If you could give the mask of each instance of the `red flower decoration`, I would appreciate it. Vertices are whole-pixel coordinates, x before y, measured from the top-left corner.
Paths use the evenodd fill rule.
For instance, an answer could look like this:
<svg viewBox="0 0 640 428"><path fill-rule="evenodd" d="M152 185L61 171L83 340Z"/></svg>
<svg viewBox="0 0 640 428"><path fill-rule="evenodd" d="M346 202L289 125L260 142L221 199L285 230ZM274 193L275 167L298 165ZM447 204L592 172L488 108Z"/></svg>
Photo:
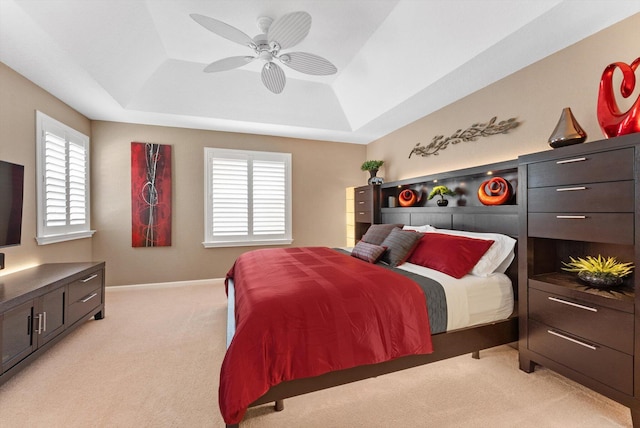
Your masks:
<svg viewBox="0 0 640 428"><path fill-rule="evenodd" d="M509 201L511 194L509 183L504 179L500 177L495 177L491 179L484 181L480 186L478 190L478 198L481 203L485 205L502 205ZM489 193L485 192L488 187Z"/></svg>

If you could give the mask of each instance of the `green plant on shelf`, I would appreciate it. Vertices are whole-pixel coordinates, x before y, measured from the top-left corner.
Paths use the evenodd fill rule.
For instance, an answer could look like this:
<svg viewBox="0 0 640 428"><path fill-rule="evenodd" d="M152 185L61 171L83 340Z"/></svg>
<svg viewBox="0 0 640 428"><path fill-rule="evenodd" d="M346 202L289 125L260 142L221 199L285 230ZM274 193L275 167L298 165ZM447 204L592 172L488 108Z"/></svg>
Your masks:
<svg viewBox="0 0 640 428"><path fill-rule="evenodd" d="M428 197L429 200L433 199L436 196L440 196L442 200L444 200L444 196L455 196L456 194L455 192L450 189L447 186L441 185L437 186L435 186L430 193Z"/></svg>
<svg viewBox="0 0 640 428"><path fill-rule="evenodd" d="M569 256L570 263L562 262L564 266L562 269L568 272L577 272L579 276L587 274L593 278L608 279L620 279L631 274L634 267L632 262L624 263L620 262L614 257L609 257L605 258L598 253L598 257L588 256L584 258L580 257L574 258Z"/></svg>

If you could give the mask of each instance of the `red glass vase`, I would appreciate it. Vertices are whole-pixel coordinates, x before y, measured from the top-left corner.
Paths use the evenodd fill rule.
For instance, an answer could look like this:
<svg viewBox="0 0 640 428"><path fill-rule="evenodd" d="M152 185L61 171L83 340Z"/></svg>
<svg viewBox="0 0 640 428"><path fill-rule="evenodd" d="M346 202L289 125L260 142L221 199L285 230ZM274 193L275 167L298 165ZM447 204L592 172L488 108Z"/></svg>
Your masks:
<svg viewBox="0 0 640 428"><path fill-rule="evenodd" d="M613 89L613 75L617 67L622 73L622 80L620 88L620 93L624 98L628 98L633 93L636 86L636 78L635 74L636 70L640 64L640 57L634 60L630 65L620 62L616 62L607 66L603 72L600 84L597 105L597 111L598 121L603 132L606 138L610 138L623 135L640 132L640 95L635 101L629 109L625 112L621 112L616 101Z"/></svg>

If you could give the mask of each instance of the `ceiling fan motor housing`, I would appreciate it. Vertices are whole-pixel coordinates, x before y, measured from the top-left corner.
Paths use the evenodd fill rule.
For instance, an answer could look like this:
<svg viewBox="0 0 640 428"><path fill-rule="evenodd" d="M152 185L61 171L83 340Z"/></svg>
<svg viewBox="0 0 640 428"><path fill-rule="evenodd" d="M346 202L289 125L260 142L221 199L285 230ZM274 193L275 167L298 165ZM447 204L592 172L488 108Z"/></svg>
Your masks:
<svg viewBox="0 0 640 428"><path fill-rule="evenodd" d="M254 37L253 40L255 44L254 50L258 58L266 62L271 62L274 58L278 58L278 55L280 48L279 44L275 41L269 43L267 34L261 34Z"/></svg>
<svg viewBox="0 0 640 428"><path fill-rule="evenodd" d="M257 18L257 26L260 31L264 34L268 33L268 31L270 27L273 22L273 19L269 17L265 16L262 16Z"/></svg>

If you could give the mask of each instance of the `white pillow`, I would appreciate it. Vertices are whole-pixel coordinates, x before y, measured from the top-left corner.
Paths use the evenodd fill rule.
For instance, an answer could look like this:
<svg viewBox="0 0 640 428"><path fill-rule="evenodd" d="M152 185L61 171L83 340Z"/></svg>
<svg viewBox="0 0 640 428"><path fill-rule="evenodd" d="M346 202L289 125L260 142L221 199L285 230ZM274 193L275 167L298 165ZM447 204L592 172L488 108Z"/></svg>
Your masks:
<svg viewBox="0 0 640 428"><path fill-rule="evenodd" d="M436 231L436 228L432 226L428 225L416 226L404 225L402 230L407 230L419 232L423 233Z"/></svg>
<svg viewBox="0 0 640 428"><path fill-rule="evenodd" d="M513 261L515 257L515 253L514 249L512 249L505 260L494 270L494 273L505 273Z"/></svg>
<svg viewBox="0 0 640 428"><path fill-rule="evenodd" d="M486 277L496 272L504 273L514 259L515 255L514 249L516 240L508 236L495 233L484 233L463 231L459 230L435 229L435 232L486 240L493 240L494 242L489 249L474 266L470 273L475 276Z"/></svg>

